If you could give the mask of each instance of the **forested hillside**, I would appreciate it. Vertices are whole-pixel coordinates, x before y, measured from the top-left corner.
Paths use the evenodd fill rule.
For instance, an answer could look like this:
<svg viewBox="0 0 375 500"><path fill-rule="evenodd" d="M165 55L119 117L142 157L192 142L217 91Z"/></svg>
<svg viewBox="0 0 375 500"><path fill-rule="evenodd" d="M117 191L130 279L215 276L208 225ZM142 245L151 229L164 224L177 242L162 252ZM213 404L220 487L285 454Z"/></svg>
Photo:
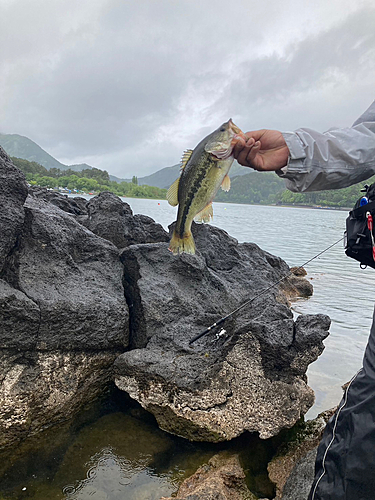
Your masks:
<svg viewBox="0 0 375 500"><path fill-rule="evenodd" d="M36 185L49 188L62 188L88 193L98 193L104 191L110 191L119 196L165 199L167 190L145 185L139 186L136 177L133 177L133 181L129 183L125 182L118 183L110 180L108 172L94 168L86 169L79 171L74 171L70 169L64 170L57 168L48 169L37 163L14 157L12 158L13 163L21 170L25 173L27 181L32 185Z"/></svg>
<svg viewBox="0 0 375 500"><path fill-rule="evenodd" d="M344 189L304 193L295 193L285 189L285 182L272 172L261 172L251 171L250 173L231 179L231 190L227 193L220 190L216 197L216 201L237 203L260 204L272 204L295 205L317 206L338 207L351 208L361 195L360 191L364 184L370 184L375 181L375 176L365 181Z"/></svg>

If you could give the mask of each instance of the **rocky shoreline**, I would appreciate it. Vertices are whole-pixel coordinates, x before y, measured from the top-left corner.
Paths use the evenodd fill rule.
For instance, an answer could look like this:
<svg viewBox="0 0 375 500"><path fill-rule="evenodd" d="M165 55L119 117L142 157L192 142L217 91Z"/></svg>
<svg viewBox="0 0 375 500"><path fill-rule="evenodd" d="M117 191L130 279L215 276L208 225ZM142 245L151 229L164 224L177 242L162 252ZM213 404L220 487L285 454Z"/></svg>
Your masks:
<svg viewBox="0 0 375 500"><path fill-rule="evenodd" d="M301 276L291 276L225 323L221 332L212 332L191 346L189 339L290 272L286 262L251 243L240 244L223 230L207 225L194 225L193 230L198 250L196 255L173 256L167 251L169 234L149 217L133 214L129 206L111 193L102 193L88 201L81 198L71 198L39 188L28 188L24 177L0 147L0 235L0 349L1 371L0 398L0 447L9 446L79 413L83 407L104 393L113 382L155 416L161 429L193 441L227 441L246 432L256 432L263 440L278 435L281 430L293 427L314 403L314 395L306 380L306 367L320 355L331 322L325 315L303 315L294 320L289 301L295 297L312 295L312 285Z"/></svg>

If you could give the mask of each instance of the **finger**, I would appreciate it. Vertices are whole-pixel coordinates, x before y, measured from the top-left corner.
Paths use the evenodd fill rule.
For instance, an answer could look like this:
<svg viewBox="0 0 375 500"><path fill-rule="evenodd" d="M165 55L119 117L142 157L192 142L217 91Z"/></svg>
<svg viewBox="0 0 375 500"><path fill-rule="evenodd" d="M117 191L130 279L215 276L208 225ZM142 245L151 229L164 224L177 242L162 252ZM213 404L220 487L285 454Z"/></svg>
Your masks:
<svg viewBox="0 0 375 500"><path fill-rule="evenodd" d="M261 139L261 138L264 134L266 130L267 129L260 129L262 130L249 131L244 134L247 139L251 139L250 138L254 139L254 143L255 142Z"/></svg>
<svg viewBox="0 0 375 500"><path fill-rule="evenodd" d="M246 141L241 137L240 136L236 136L232 141L233 153L234 157L237 158L241 152L246 146Z"/></svg>
<svg viewBox="0 0 375 500"><path fill-rule="evenodd" d="M236 158L239 163L244 166L251 167L253 167L251 159L249 162L249 156L253 147L255 147L252 145L250 146L244 146L239 152Z"/></svg>
<svg viewBox="0 0 375 500"><path fill-rule="evenodd" d="M249 165L253 168L257 170L261 170L263 168L263 164L261 156L259 154L259 150L261 149L261 145L260 141L256 141L253 146L247 153L246 160Z"/></svg>

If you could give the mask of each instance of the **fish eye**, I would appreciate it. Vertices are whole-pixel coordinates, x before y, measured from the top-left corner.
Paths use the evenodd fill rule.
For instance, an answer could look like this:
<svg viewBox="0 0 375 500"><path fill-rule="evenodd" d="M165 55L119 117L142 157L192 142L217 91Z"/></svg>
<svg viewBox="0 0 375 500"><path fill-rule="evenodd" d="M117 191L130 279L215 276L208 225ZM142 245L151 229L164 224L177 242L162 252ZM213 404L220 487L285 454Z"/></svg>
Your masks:
<svg viewBox="0 0 375 500"><path fill-rule="evenodd" d="M226 131L225 130L225 128L223 127L219 130L222 132Z"/></svg>

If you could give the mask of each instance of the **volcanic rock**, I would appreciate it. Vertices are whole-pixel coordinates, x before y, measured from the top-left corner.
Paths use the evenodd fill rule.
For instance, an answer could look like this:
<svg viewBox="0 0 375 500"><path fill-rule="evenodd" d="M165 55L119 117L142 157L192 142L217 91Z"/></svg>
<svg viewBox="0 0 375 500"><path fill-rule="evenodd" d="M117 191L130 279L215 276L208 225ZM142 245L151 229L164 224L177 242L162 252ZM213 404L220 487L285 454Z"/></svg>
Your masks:
<svg viewBox="0 0 375 500"><path fill-rule="evenodd" d="M27 188L23 175L0 150L0 195L2 206L0 213L0 255L1 259L0 288L0 446L10 444L74 414L108 388L113 360L128 346L129 316L122 283L123 267L119 259L117 248L111 243L97 236L78 223L75 216L46 201L43 196L29 196L26 200Z"/></svg>
<svg viewBox="0 0 375 500"><path fill-rule="evenodd" d="M144 215L134 215L129 205L112 193L108 192L103 192L91 199L87 204L88 216L86 219L82 218L81 222L89 229L97 235L110 241L119 248L123 248L135 244L166 242L169 238L168 234L161 225L156 223L153 219Z"/></svg>
<svg viewBox="0 0 375 500"><path fill-rule="evenodd" d="M250 492L246 485L245 478L245 474L241 466L237 455L228 456L225 452L216 455L209 460L208 464L202 466L190 477L181 484L176 496L168 498L164 497L160 500L211 500L215 499L226 500L256 500L257 497Z"/></svg>
<svg viewBox="0 0 375 500"><path fill-rule="evenodd" d="M198 250L196 255L173 256L168 250L168 233L149 217L133 214L129 206L111 193L102 193L88 202L33 188L26 201L27 187L23 176L0 149L0 198L4 208L0 213L0 445L11 443L74 414L108 387L115 357L116 384L155 416L161 428L192 440L222 441L231 439L247 430L268 438L293 425L314 402L313 392L306 384L306 368L323 350L322 340L328 335L329 317L321 315L304 315L294 320L288 301L292 289L283 279L291 273L284 260L263 251L253 243L240 244L223 230L205 225L193 225L193 231ZM189 341L212 324L235 310L245 302L246 306L229 316L223 325L190 345ZM292 286L300 296L306 288L306 280L297 277Z"/></svg>
<svg viewBox="0 0 375 500"><path fill-rule="evenodd" d="M6 256L7 256L16 243L17 237L22 227L24 219L24 213L23 204L28 194L27 184L23 173L15 167L3 149L0 146L0 204L1 208L0 215L0 272L3 270Z"/></svg>
<svg viewBox="0 0 375 500"><path fill-rule="evenodd" d="M320 414L313 420L304 422L300 422L284 436L284 440L274 457L268 465L269 479L275 484L276 490L276 495L274 500L307 500L314 477L315 463L317 448L322 436L325 426L334 413L335 409L331 409Z"/></svg>
<svg viewBox="0 0 375 500"><path fill-rule="evenodd" d="M277 434L281 429L293 426L314 402L313 391L306 384L306 371L308 364L315 360L324 348L322 341L328 334L330 319L323 315L305 315L293 320L293 315L280 288L270 286L290 271L286 263L249 243L240 244L220 229L205 225L193 225L193 233L199 250L196 255L171 256L165 243L133 245L121 251L121 259L124 264L125 291L130 308L130 342L131 350L120 355L115 364L116 384L155 416L162 429L192 440L215 441L229 440L245 431L258 432L261 438L268 438ZM251 302L217 329L190 346L188 341L247 300Z"/></svg>
<svg viewBox="0 0 375 500"><path fill-rule="evenodd" d="M82 197L68 197L67 195L59 193L55 191L48 190L45 188L37 186L33 186L29 188L29 195L37 198L42 199L56 206L62 210L73 215L79 216L80 215L87 215L87 205L88 201Z"/></svg>

